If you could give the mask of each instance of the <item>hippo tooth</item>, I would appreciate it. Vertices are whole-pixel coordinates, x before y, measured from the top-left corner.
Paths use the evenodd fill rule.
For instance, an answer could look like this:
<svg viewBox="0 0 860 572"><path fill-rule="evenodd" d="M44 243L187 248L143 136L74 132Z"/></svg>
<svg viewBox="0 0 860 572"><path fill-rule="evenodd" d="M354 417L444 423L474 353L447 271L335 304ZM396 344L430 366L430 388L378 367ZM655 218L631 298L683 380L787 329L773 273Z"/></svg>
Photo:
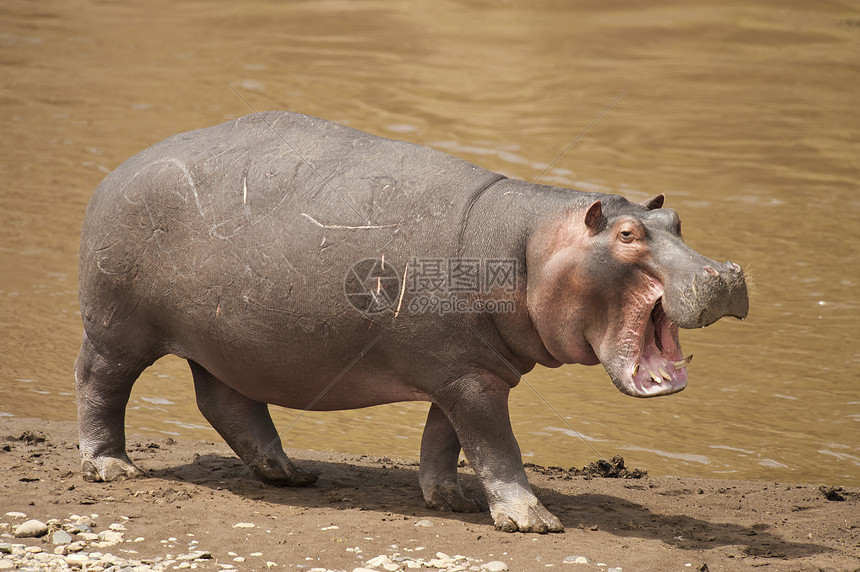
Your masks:
<svg viewBox="0 0 860 572"><path fill-rule="evenodd" d="M632 371L632 375L634 378L637 374L639 370L640 366L639 364L636 364L633 369Z"/></svg>
<svg viewBox="0 0 860 572"><path fill-rule="evenodd" d="M649 376L653 383L657 384L661 384L663 380L659 375L652 372L649 372Z"/></svg>
<svg viewBox="0 0 860 572"><path fill-rule="evenodd" d="M662 366L658 368L658 372L662 377L662 378L667 380L671 379L670 375L666 372Z"/></svg>
<svg viewBox="0 0 860 572"><path fill-rule="evenodd" d="M691 355L681 360L673 362L673 365L675 370L679 370L687 366L691 361L693 357L692 353Z"/></svg>

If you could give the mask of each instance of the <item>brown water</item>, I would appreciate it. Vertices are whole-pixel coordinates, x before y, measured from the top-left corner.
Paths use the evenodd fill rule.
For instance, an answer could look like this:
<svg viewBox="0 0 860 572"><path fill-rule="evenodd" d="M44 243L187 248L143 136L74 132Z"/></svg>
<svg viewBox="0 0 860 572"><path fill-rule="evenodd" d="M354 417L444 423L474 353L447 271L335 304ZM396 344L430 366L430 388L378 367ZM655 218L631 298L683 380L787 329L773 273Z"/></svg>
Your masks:
<svg viewBox="0 0 860 572"><path fill-rule="evenodd" d="M118 2L5 0L0 6L0 273L0 425L5 415L75 419L72 369L81 330L76 298L77 236L87 199L104 174L136 152L172 134L265 109L290 109L335 120L378 134L432 145L507 175L532 180L553 163L540 182L620 193L638 201L662 191L682 216L686 241L711 258L741 262L755 280L750 319L682 333L685 352L695 353L687 391L669 398L641 401L621 395L601 369L578 366L534 371L512 395L513 424L527 460L566 467L592 460L617 454L653 473L860 485L860 120L860 9L855 2L744 2L598 2L454 1L149 2L144 9ZM405 404L348 412L298 414L280 409L273 414L289 446L416 457L426 404ZM127 418L130 431L213 439L218 438L195 409L188 367L177 359L163 359L136 384ZM587 131L582 131L631 83L632 88Z"/></svg>

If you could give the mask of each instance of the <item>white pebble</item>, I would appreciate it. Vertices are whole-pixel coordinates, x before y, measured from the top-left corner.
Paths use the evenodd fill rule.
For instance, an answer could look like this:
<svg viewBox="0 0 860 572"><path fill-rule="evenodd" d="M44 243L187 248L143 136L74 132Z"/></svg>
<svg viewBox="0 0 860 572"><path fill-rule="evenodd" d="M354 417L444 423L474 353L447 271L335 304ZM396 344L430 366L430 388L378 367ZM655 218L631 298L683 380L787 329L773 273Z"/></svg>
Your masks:
<svg viewBox="0 0 860 572"><path fill-rule="evenodd" d="M48 532L48 528L46 524L37 520L29 520L15 527L14 532L15 537L22 538L43 537Z"/></svg>
<svg viewBox="0 0 860 572"><path fill-rule="evenodd" d="M399 570L400 566L395 562L394 562L386 555L380 555L367 561L366 560L366 565L374 568L378 568L380 567L387 571L393 572Z"/></svg>
<svg viewBox="0 0 860 572"><path fill-rule="evenodd" d="M89 555L85 554L72 554L65 557L66 562L71 565L82 565L90 561Z"/></svg>
<svg viewBox="0 0 860 572"><path fill-rule="evenodd" d="M339 529L339 526L334 525L330 526L324 527L319 530L323 531L331 530L335 530Z"/></svg>
<svg viewBox="0 0 860 572"><path fill-rule="evenodd" d="M503 572L508 570L508 566L505 562L499 561L492 561L481 565L481 569L487 572Z"/></svg>
<svg viewBox="0 0 860 572"><path fill-rule="evenodd" d="M234 525L233 524L233 528L254 528L256 525L252 523L241 522Z"/></svg>
<svg viewBox="0 0 860 572"><path fill-rule="evenodd" d="M122 542L124 537L123 533L111 530L107 530L101 532L97 535L104 545L112 545L117 544Z"/></svg>
<svg viewBox="0 0 860 572"><path fill-rule="evenodd" d="M26 518L26 514L22 512L11 511L5 513L5 516L12 518Z"/></svg>

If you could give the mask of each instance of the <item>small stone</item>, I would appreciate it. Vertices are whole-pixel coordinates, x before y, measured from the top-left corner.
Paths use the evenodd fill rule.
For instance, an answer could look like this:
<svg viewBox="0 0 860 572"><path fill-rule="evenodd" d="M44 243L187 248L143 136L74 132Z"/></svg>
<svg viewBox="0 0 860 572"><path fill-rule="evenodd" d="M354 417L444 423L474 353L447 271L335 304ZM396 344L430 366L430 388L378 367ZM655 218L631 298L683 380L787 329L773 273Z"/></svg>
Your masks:
<svg viewBox="0 0 860 572"><path fill-rule="evenodd" d="M23 512L11 511L12 512L7 512L6 511L5 516L12 518L26 518L27 515Z"/></svg>
<svg viewBox="0 0 860 572"><path fill-rule="evenodd" d="M7 543L0 543L0 553L12 554L12 548L11 544Z"/></svg>
<svg viewBox="0 0 860 572"><path fill-rule="evenodd" d="M88 541L94 541L99 540L99 535L94 533L89 532L82 532L77 535L81 540Z"/></svg>
<svg viewBox="0 0 860 572"><path fill-rule="evenodd" d="M413 524L415 525L413 526L424 527L433 527L434 525L435 524L431 521L427 519L422 519Z"/></svg>
<svg viewBox="0 0 860 572"><path fill-rule="evenodd" d="M77 533L93 533L93 528L89 525L85 523L80 523L74 525L71 529L72 532Z"/></svg>
<svg viewBox="0 0 860 572"><path fill-rule="evenodd" d="M200 559L211 559L212 555L209 551L198 550L185 554L176 557L176 560L183 561L188 561Z"/></svg>
<svg viewBox="0 0 860 572"><path fill-rule="evenodd" d="M76 565L80 566L91 561L88 554L72 554L65 557L65 562L72 566Z"/></svg>
<svg viewBox="0 0 860 572"><path fill-rule="evenodd" d="M241 563L245 562L245 558L240 556L238 556L232 559L235 562Z"/></svg>
<svg viewBox="0 0 860 572"><path fill-rule="evenodd" d="M354 568L352 572L378 572L374 569L363 567L356 567L358 568Z"/></svg>
<svg viewBox="0 0 860 572"><path fill-rule="evenodd" d="M508 566L505 562L499 561L492 561L481 565L481 570L488 572L503 572L509 570Z"/></svg>
<svg viewBox="0 0 860 572"><path fill-rule="evenodd" d="M25 548L25 552L33 554L37 554L43 552L42 548L38 546L29 546Z"/></svg>
<svg viewBox="0 0 860 572"><path fill-rule="evenodd" d="M263 553L261 552L255 552L248 555L254 557L259 557L263 556Z"/></svg>
<svg viewBox="0 0 860 572"><path fill-rule="evenodd" d="M63 545L68 544L72 542L72 537L66 532L62 530L53 533L51 538L53 544L58 545Z"/></svg>
<svg viewBox="0 0 860 572"><path fill-rule="evenodd" d="M253 528L257 525L251 523L240 522L234 525L233 524L233 528Z"/></svg>
<svg viewBox="0 0 860 572"><path fill-rule="evenodd" d="M64 545L61 545L54 548L53 553L56 555L61 555L65 556L68 552L68 547Z"/></svg>
<svg viewBox="0 0 860 572"><path fill-rule="evenodd" d="M608 568L607 572L623 572L623 568L619 567Z"/></svg>
<svg viewBox="0 0 860 572"><path fill-rule="evenodd" d="M111 524L108 528L113 531L118 531L123 532L121 531L126 531L127 529L124 525L116 523L112 524Z"/></svg>
<svg viewBox="0 0 860 572"><path fill-rule="evenodd" d="M267 561L266 564L267 568L270 568L278 566L278 564L274 562L270 561Z"/></svg>
<svg viewBox="0 0 860 572"><path fill-rule="evenodd" d="M393 561L386 555L380 555L365 562L369 566L375 568L382 568L387 571L392 572L399 570L400 568L399 564Z"/></svg>
<svg viewBox="0 0 860 572"><path fill-rule="evenodd" d="M6 559L0 559L0 570L12 570L15 568L15 564L12 560Z"/></svg>
<svg viewBox="0 0 860 572"><path fill-rule="evenodd" d="M106 530L101 532L96 536L104 543L110 545L117 544L123 542L123 533L110 530Z"/></svg>
<svg viewBox="0 0 860 572"><path fill-rule="evenodd" d="M82 550L85 546L84 542L80 541L70 543L67 547L68 552L76 552Z"/></svg>
<svg viewBox="0 0 860 572"><path fill-rule="evenodd" d="M327 526L320 529L322 531L332 530L336 530L339 529L339 526L333 525L331 526Z"/></svg>
<svg viewBox="0 0 860 572"><path fill-rule="evenodd" d="M37 520L29 520L15 527L14 532L15 537L22 538L30 538L43 536L48 533L48 528L46 524Z"/></svg>
<svg viewBox="0 0 860 572"><path fill-rule="evenodd" d="M75 519L75 525L85 525L91 528L95 525L92 517L84 515L85 516L80 516Z"/></svg>
<svg viewBox="0 0 860 572"><path fill-rule="evenodd" d="M575 556L571 555L573 556L568 556L564 558L562 562L566 564L586 564L590 563L590 559L586 557L582 556Z"/></svg>

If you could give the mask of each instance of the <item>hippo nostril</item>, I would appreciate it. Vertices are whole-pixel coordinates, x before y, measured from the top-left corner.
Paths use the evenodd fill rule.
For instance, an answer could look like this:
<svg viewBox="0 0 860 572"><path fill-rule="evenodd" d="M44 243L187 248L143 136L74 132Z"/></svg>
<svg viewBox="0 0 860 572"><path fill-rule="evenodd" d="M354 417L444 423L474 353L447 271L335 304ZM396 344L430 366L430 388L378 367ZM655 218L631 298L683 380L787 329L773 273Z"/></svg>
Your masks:
<svg viewBox="0 0 860 572"><path fill-rule="evenodd" d="M710 266L705 266L704 269L707 273L715 277L719 275L719 274L715 269Z"/></svg>
<svg viewBox="0 0 860 572"><path fill-rule="evenodd" d="M737 273L741 272L741 267L737 264L733 262L730 261L726 263L726 266L734 272Z"/></svg>

